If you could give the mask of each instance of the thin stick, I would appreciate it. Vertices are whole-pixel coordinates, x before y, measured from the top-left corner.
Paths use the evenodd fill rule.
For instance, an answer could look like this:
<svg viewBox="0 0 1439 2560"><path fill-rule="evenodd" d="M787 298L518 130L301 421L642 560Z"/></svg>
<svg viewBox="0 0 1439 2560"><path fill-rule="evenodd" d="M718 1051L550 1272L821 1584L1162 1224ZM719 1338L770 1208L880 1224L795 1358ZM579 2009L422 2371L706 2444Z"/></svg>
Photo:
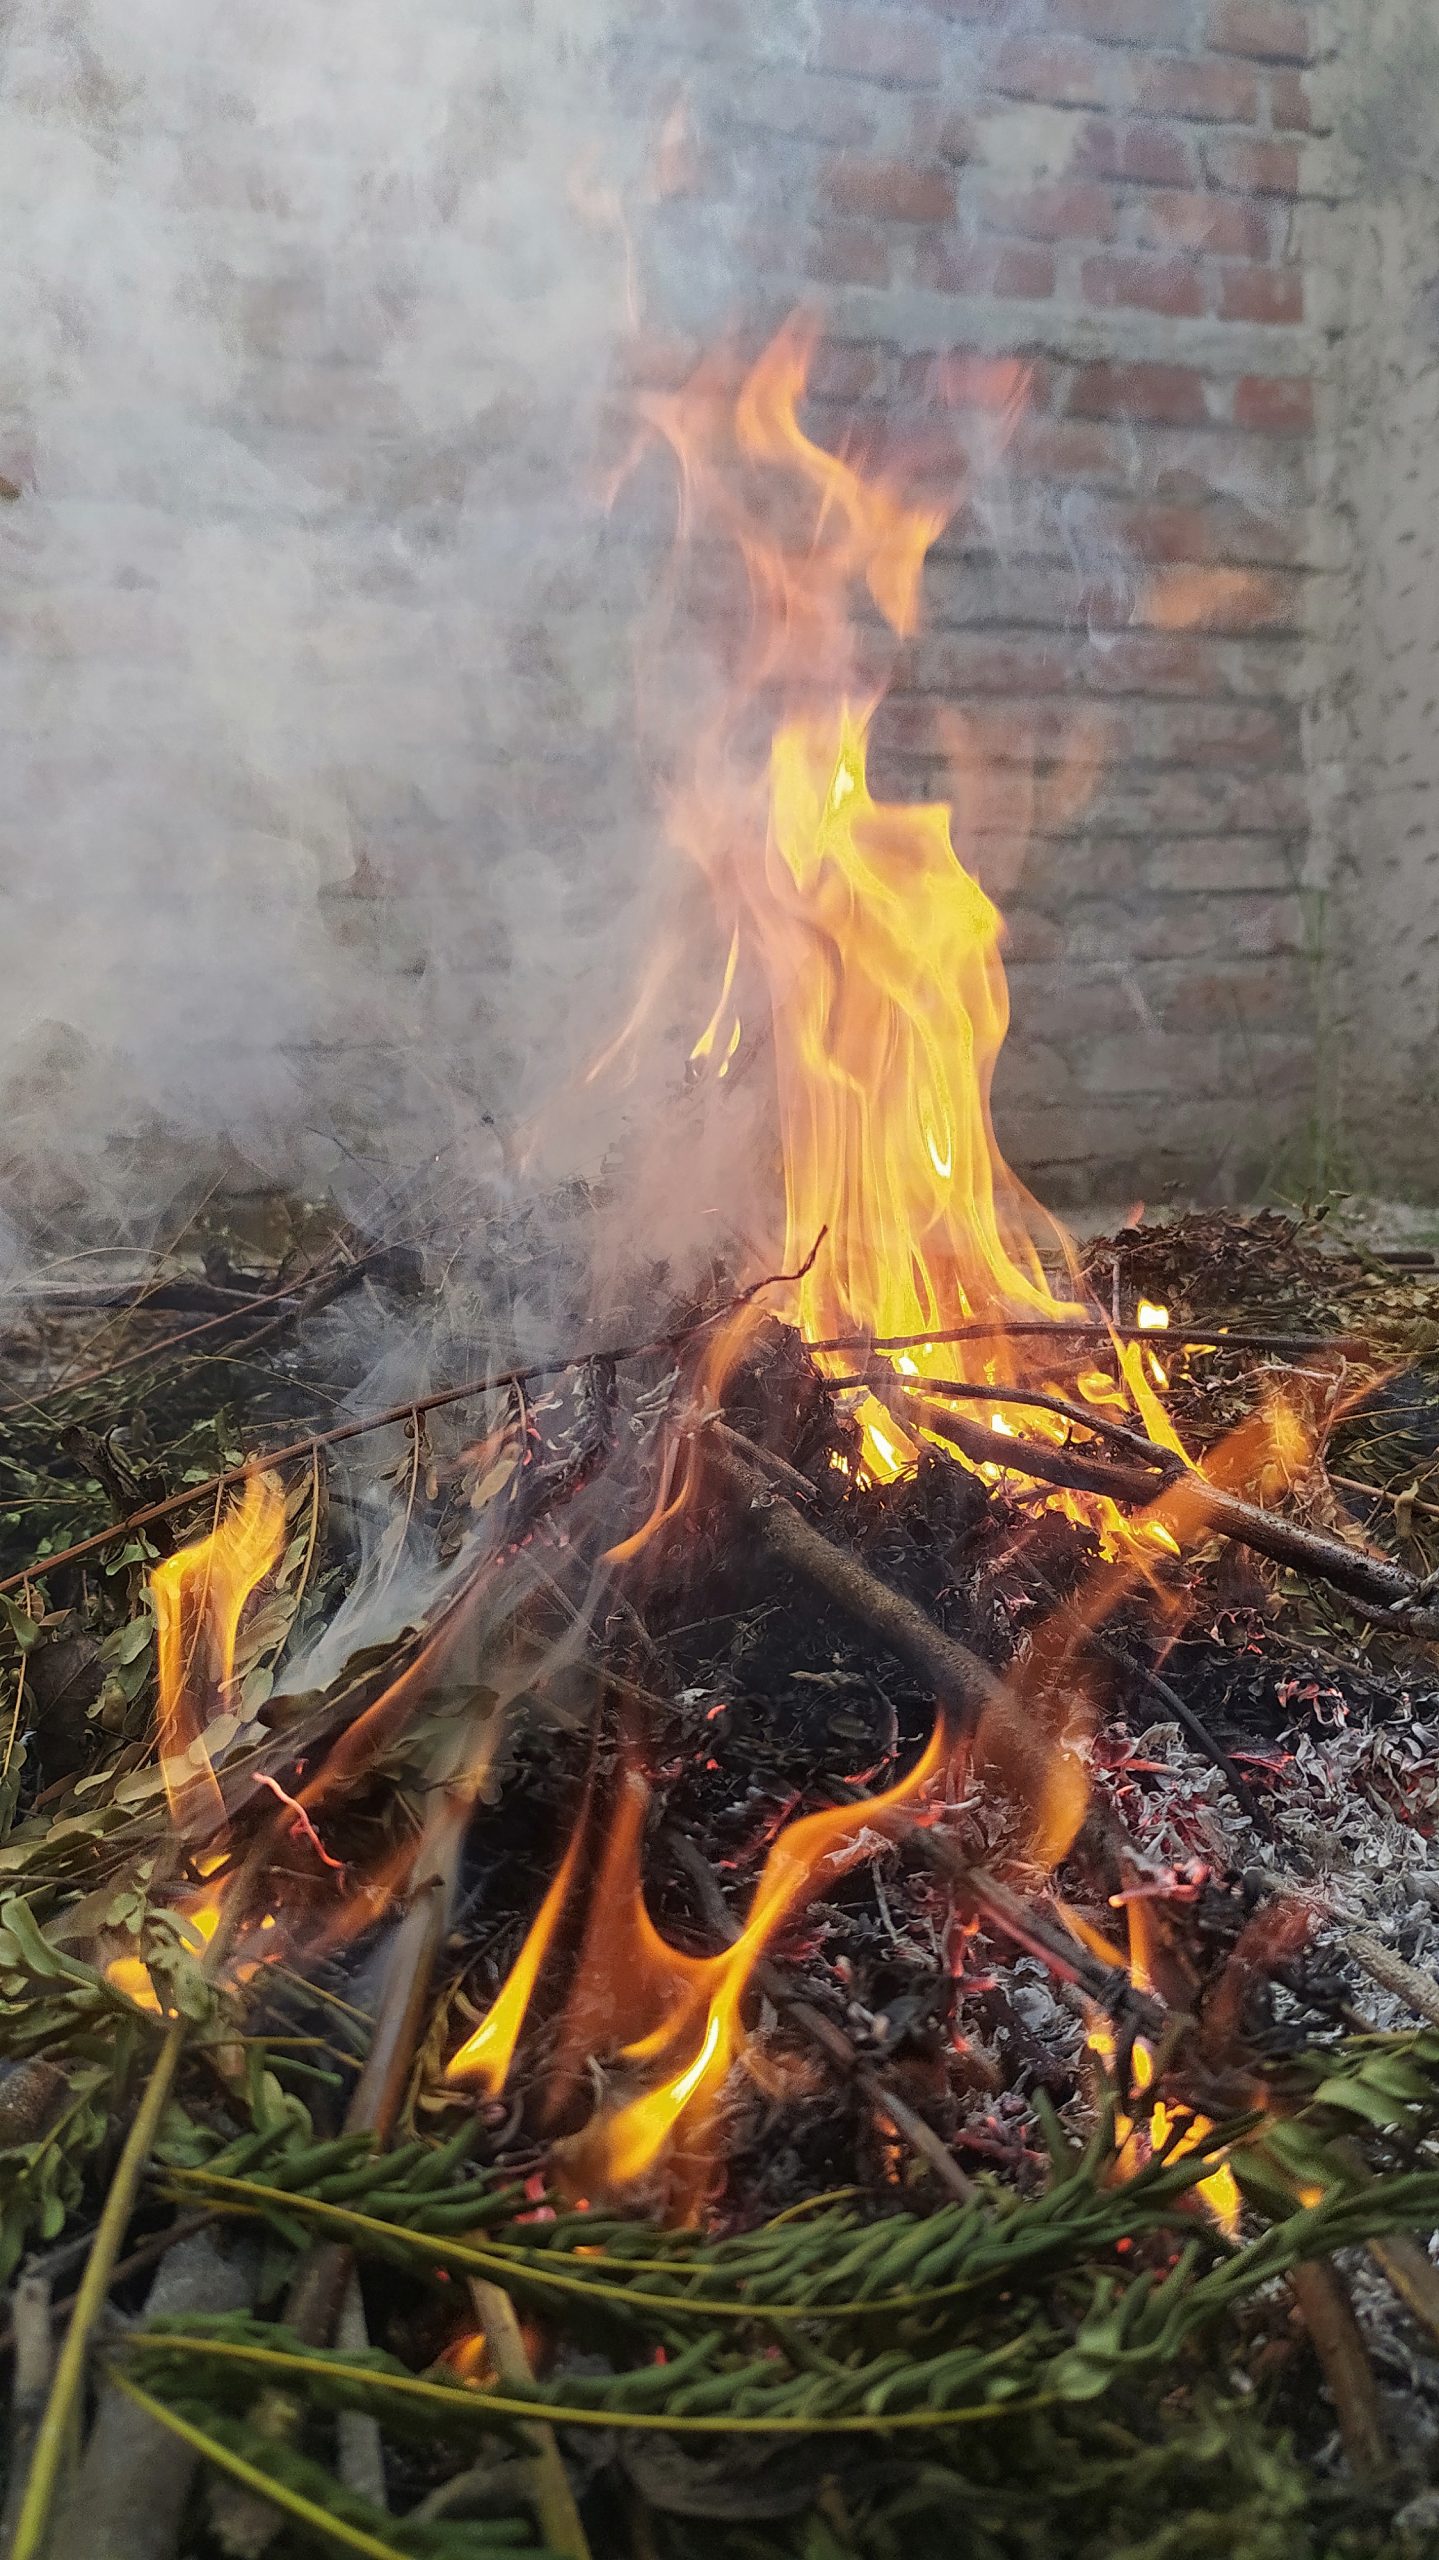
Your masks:
<svg viewBox="0 0 1439 2560"><path fill-rule="evenodd" d="M1233 1331L1218 1327L1129 1327L1100 1317L1092 1321L1058 1319L976 1322L904 1336L876 1337L850 1335L812 1343L807 1347L817 1355L844 1351L885 1352L940 1346L967 1340L994 1340L1014 1337L1089 1340L1134 1340L1160 1347L1163 1343L1202 1348L1238 1348L1296 1354L1354 1348L1354 1337L1255 1331Z"/></svg>
<svg viewBox="0 0 1439 2560"><path fill-rule="evenodd" d="M826 1231L822 1230L805 1263L797 1271L770 1275L690 1324L639 1343L592 1350L489 1373L419 1398L409 1398L391 1407L270 1450L261 1451L210 1478L146 1506L69 1547L29 1563L0 1582L0 1596L41 1575L85 1559L161 1519L213 1499L258 1474L346 1443L373 1431L498 1390L564 1374L594 1364L619 1364L679 1348L741 1309L768 1287L790 1284L803 1277L812 1264Z"/></svg>
<svg viewBox="0 0 1439 2560"><path fill-rule="evenodd" d="M13 2331L15 2354L11 2393L8 2476L0 2530L7 2544L24 2494L35 2440L53 2380L54 2359L51 2278L45 2269L32 2269L19 2276L13 2293Z"/></svg>
<svg viewBox="0 0 1439 2560"><path fill-rule="evenodd" d="M168 2027L126 2138L107 2196L57 2363L53 2383L36 2438L33 2459L8 2560L42 2560L63 2460L79 2410L90 2341L107 2295L145 2166L167 2104L188 2029L188 2021L178 2018Z"/></svg>
<svg viewBox="0 0 1439 2560"><path fill-rule="evenodd" d="M1024 1438L998 1434L936 1406L936 1417L947 1438L971 1459L1071 1489L1092 1491L1141 1509L1175 1492L1194 1509L1204 1527L1330 1585L1383 1619L1400 1618L1417 1632L1439 1632L1439 1616L1423 1606L1424 1587L1402 1567L1367 1555L1212 1484L1197 1469L1176 1470L1173 1455L1153 1443L1155 1475L1120 1468ZM905 1397L906 1406L924 1399Z"/></svg>
<svg viewBox="0 0 1439 2560"><path fill-rule="evenodd" d="M834 2066L860 2090L871 2113L893 2129L954 2199L968 2202L977 2191L937 2132L863 2059L847 2034L799 1991L785 1970L765 1956L754 1967L751 1979L773 2006L787 2014ZM692 1840L676 1835L670 1841L671 1852L693 1885L704 1916L729 1945L737 1940L741 1930L726 1906L714 1873Z"/></svg>
<svg viewBox="0 0 1439 2560"><path fill-rule="evenodd" d="M1417 2015L1439 2027L1439 1986L1367 1932L1357 1929L1346 1932L1344 1942L1347 1950L1373 1981Z"/></svg>
<svg viewBox="0 0 1439 2560"><path fill-rule="evenodd" d="M541 2422L526 2431L532 2448L532 2474L536 2515L546 2545L569 2560L591 2560L590 2547L553 2427ZM507 2390L520 2396L534 2389L535 2375L512 2300L499 2284L473 2276L468 2281L473 2304L487 2342L496 2375Z"/></svg>
<svg viewBox="0 0 1439 2560"><path fill-rule="evenodd" d="M1288 2279L1332 2399L1349 2465L1358 2479L1371 2480L1389 2468L1393 2457L1384 2430L1376 2382L1347 2290L1331 2262L1320 2259L1294 2266Z"/></svg>
<svg viewBox="0 0 1439 2560"><path fill-rule="evenodd" d="M1185 1464L1176 1452L1165 1451L1144 1433L1114 1421L1097 1410L1074 1403L1050 1392L937 1377L909 1378L890 1369L869 1367L851 1376L838 1377L827 1381L833 1390L841 1391L869 1385L900 1389L905 1398L911 1394L1021 1408L1048 1411L1140 1458L1146 1465L1167 1459L1169 1473L1182 1472Z"/></svg>
<svg viewBox="0 0 1439 2560"><path fill-rule="evenodd" d="M769 1552L826 1593L842 1611L918 1672L961 1732L973 1732L987 1709L1004 1723L1007 1742L1017 1722L1014 1701L986 1664L963 1643L943 1632L915 1603L882 1581L854 1555L825 1536L776 1490L762 1471L763 1455L739 1434L727 1431L724 1440L706 1433L704 1447L727 1484L745 1501L747 1525ZM1015 1733L1022 1757L1034 1760L1032 1745Z"/></svg>
<svg viewBox="0 0 1439 2560"><path fill-rule="evenodd" d="M366 2060L345 2114L345 2132L370 2132L379 2146L389 2141L405 2094L419 2037L426 2020L430 1981L437 1954L448 1929L461 1848L473 1799L460 1788L445 1788L433 1798L425 1835L416 1863L408 1907L395 1935L380 2012ZM342 2243L326 2242L311 2250L293 2285L285 2314L288 2324L312 2345L327 2344L338 2320L351 2274L352 2254Z"/></svg>

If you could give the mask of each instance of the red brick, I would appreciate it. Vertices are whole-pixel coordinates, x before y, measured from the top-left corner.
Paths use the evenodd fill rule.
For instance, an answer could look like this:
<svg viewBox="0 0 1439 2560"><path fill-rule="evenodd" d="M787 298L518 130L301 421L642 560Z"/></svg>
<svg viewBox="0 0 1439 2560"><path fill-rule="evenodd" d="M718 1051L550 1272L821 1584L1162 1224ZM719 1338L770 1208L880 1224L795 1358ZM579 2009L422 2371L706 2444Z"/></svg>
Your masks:
<svg viewBox="0 0 1439 2560"><path fill-rule="evenodd" d="M1074 416L1135 419L1174 425L1190 425L1204 422L1208 415L1206 377L1188 368L1159 364L1096 363L1076 372L1070 391L1069 408Z"/></svg>
<svg viewBox="0 0 1439 2560"><path fill-rule="evenodd" d="M1299 70L1276 70L1269 77L1267 84L1271 126L1278 133L1309 133L1313 128L1313 113L1306 78Z"/></svg>
<svg viewBox="0 0 1439 2560"><path fill-rule="evenodd" d="M1007 455L1008 467L1018 476L1125 484L1133 464L1128 439L1103 426L1080 419L1048 419L1031 415L1022 425Z"/></svg>
<svg viewBox="0 0 1439 2560"><path fill-rule="evenodd" d="M1148 112L1198 121L1251 124L1256 120L1260 86L1255 74L1237 65L1219 62L1170 59L1150 63L1142 73L1137 104Z"/></svg>
<svg viewBox="0 0 1439 2560"><path fill-rule="evenodd" d="M1203 313L1205 301L1196 260L1147 258L1140 256L1111 256L1086 259L1080 276L1084 299L1101 309L1126 308L1142 309L1174 317L1195 317Z"/></svg>
<svg viewBox="0 0 1439 2560"><path fill-rule="evenodd" d="M1182 40L1188 18L1184 0L1051 0L1047 15L1055 25L1074 28L1101 41L1126 44L1160 43Z"/></svg>
<svg viewBox="0 0 1439 2560"><path fill-rule="evenodd" d="M835 222L812 235L805 246L801 261L803 273L814 281L830 284L887 285L892 277L889 245L883 234L856 224L842 224Z"/></svg>
<svg viewBox="0 0 1439 2560"><path fill-rule="evenodd" d="M1216 138L1205 142L1204 155L1208 174L1214 183L1241 193L1293 197L1299 193L1300 161L1298 148L1292 143L1234 137Z"/></svg>
<svg viewBox="0 0 1439 2560"><path fill-rule="evenodd" d="M1137 245L1164 248L1185 247L1198 252L1263 260L1269 255L1273 242L1274 213L1268 207L1202 191L1168 190L1142 198L1130 208L1130 231Z"/></svg>
<svg viewBox="0 0 1439 2560"><path fill-rule="evenodd" d="M874 106L851 83L828 80L817 73L789 74L762 71L745 81L733 99L733 119L739 127L822 142L836 148L863 144L872 139L878 125Z"/></svg>
<svg viewBox="0 0 1439 2560"><path fill-rule="evenodd" d="M939 291L1029 299L1049 298L1055 290L1056 264L1053 250L1035 243L972 243L942 239L922 243L917 254L916 281Z"/></svg>
<svg viewBox="0 0 1439 2560"><path fill-rule="evenodd" d="M1197 174L1192 142L1180 127L1094 121L1087 126L1077 146L1072 165L1074 173L1122 180L1140 185L1191 187Z"/></svg>
<svg viewBox="0 0 1439 2560"><path fill-rule="evenodd" d="M835 210L843 215L876 222L939 224L952 219L955 208L953 182L941 172L916 168L903 162L846 159L833 164L825 174L822 190Z"/></svg>
<svg viewBox="0 0 1439 2560"><path fill-rule="evenodd" d="M1046 240L1109 240L1114 237L1117 221L1116 201L1110 189L1090 184L1064 181L1016 192L993 187L983 191L976 206L986 229Z"/></svg>
<svg viewBox="0 0 1439 2560"><path fill-rule="evenodd" d="M1047 37L1007 42L987 74L987 84L1000 93L1035 102L1064 106L1093 106L1105 104L1109 96L1108 62L1092 47Z"/></svg>
<svg viewBox="0 0 1439 2560"><path fill-rule="evenodd" d="M1163 630L1247 631L1265 629L1299 631L1304 626L1300 585L1293 572L1224 566L1178 564L1155 572L1133 613L1135 621Z"/></svg>
<svg viewBox="0 0 1439 2560"><path fill-rule="evenodd" d="M816 62L819 69L873 80L886 86L926 88L938 83L942 70L938 35L929 27L873 10L832 7L825 10Z"/></svg>
<svg viewBox="0 0 1439 2560"><path fill-rule="evenodd" d="M1307 379L1248 375L1235 382L1233 412L1236 425L1264 433L1303 435L1311 432L1315 422L1313 386Z"/></svg>
<svg viewBox="0 0 1439 2560"><path fill-rule="evenodd" d="M1218 274L1216 309L1220 318L1280 325L1294 325L1302 321L1304 314L1304 282L1298 268L1246 264L1221 267Z"/></svg>
<svg viewBox="0 0 1439 2560"><path fill-rule="evenodd" d="M1256 59L1303 64L1313 57L1308 12L1283 0L1221 0L1210 12L1208 41L1217 49Z"/></svg>

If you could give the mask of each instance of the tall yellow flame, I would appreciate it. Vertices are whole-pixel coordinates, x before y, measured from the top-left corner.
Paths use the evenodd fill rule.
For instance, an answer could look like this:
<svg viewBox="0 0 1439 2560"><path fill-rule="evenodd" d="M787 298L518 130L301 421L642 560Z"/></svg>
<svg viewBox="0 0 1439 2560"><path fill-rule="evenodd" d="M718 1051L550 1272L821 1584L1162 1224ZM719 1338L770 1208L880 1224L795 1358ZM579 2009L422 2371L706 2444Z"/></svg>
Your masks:
<svg viewBox="0 0 1439 2560"><path fill-rule="evenodd" d="M183 1831L203 1801L208 1809L224 1812L220 1792L204 1737L207 1724L230 1703L238 1629L248 1600L279 1558L285 1541L284 1491L275 1475L262 1474L246 1479L240 1499L207 1535L159 1563L149 1578L156 1630L160 1758L173 1820Z"/></svg>

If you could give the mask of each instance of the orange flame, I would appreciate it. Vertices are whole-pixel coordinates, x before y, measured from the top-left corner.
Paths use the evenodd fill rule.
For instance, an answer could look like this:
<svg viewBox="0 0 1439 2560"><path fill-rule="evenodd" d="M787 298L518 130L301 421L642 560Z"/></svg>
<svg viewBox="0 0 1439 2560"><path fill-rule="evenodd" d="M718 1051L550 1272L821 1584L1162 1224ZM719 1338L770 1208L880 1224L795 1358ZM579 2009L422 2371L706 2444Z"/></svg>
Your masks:
<svg viewBox="0 0 1439 2560"><path fill-rule="evenodd" d="M1121 2109L1116 2111L1115 2134L1120 2177L1131 2178L1146 2161L1162 2154L1176 2160L1196 2151L1214 2130L1210 2119L1191 2109L1173 2107L1156 2093L1143 2121ZM1227 2160L1222 2160L1196 2184L1197 2195L1229 2238L1238 2238L1242 2201L1235 2174ZM1129 1972L1137 1990L1154 1992L1152 1923L1142 1898L1125 1903L1129 1940ZM1141 2097L1155 2086L1154 2050L1143 2038L1137 2038L1131 2052L1130 2076L1133 2093ZM1062 1903L1058 1907L1075 1934L1108 1962L1123 1963L1119 1950ZM1113 2069L1117 2049L1111 2026L1096 2013L1090 2020L1086 2044L1106 2069Z"/></svg>
<svg viewBox="0 0 1439 2560"><path fill-rule="evenodd" d="M868 785L869 734L886 689L872 671L873 634L860 628L864 592L896 642L916 629L925 558L954 508L815 442L798 422L816 336L800 318L784 326L735 393L727 363L711 359L680 392L651 395L644 412L680 465L682 538L724 536L744 560L752 607L749 638L720 716L698 736L691 779L670 797L670 833L707 877L728 945L718 997L692 1049L692 1064L724 1077L739 1041L741 999L757 968L768 994L786 1203L782 1268L808 1266L786 1309L808 1338L920 1336L882 1397L862 1389L856 1405L868 1474L887 1481L912 1466L924 1438L948 1447L941 1426L904 1412L905 1385L943 1374L1001 1387L1054 1365L1053 1345L1005 1339L1009 1322L1083 1317L1092 1311L1050 1287L1036 1239L1043 1233L1072 1271L1070 1245L1006 1165L991 1122L990 1085L1009 1022L1000 912L957 855L949 806L880 802ZM987 460L996 460L1024 414L1027 368L1008 362L968 372L952 387L986 422ZM1177 1447L1138 1348L1104 1376L1114 1402ZM666 1490L646 1528L616 1553L622 1561L685 1501L689 1478ZM1062 1439L1064 1422L1029 1410L992 1426ZM941 1346L922 1337L970 1324L996 1327L985 1339ZM765 772L757 776L746 741L756 719L772 738ZM851 1365L844 1354L818 1355L832 1375Z"/></svg>
<svg viewBox="0 0 1439 2560"><path fill-rule="evenodd" d="M653 1925L642 1890L642 1846L649 1791L636 1771L626 1772L593 1877L573 1983L557 2029L550 2081L552 2109L563 2104L586 2057L602 2051L643 2084L635 2094L603 2109L570 2148L571 2167L590 2193L625 2186L653 2168L682 2133L686 2160L682 2183L691 2194L702 2175L708 2125L725 2079L744 2046L742 2003L756 1963L798 1906L880 1845L895 1814L915 1801L947 1762L951 1747L941 1718L919 1763L889 1790L862 1803L832 1806L786 1826L769 1850L744 1928L731 1947L711 1957L694 1956L671 1945ZM560 1869L511 1973L487 2017L449 2063L447 2079L477 2079L491 2095L503 2085L523 2018L571 1892L592 1814L587 1801Z"/></svg>
<svg viewBox="0 0 1439 2560"><path fill-rule="evenodd" d="M209 1534L156 1565L149 1580L157 1634L160 1760L173 1821L182 1832L195 1811L198 1795L210 1799L206 1809L223 1816L223 1803L205 1738L206 1728L226 1705L234 1671L236 1639L246 1603L282 1553L285 1531L284 1491L275 1475L263 1474L246 1479L241 1498Z"/></svg>

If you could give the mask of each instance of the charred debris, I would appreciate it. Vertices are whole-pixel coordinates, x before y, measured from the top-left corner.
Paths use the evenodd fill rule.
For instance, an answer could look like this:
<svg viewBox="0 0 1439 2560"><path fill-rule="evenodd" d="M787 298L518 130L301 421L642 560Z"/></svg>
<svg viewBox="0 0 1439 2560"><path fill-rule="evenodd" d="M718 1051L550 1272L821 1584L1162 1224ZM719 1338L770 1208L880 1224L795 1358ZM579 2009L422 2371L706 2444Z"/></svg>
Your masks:
<svg viewBox="0 0 1439 2560"><path fill-rule="evenodd" d="M1094 1405L1036 1392L1046 1436L1017 1453L982 1396L927 1382L919 1463L881 1484L862 1465L853 1401L758 1291L646 1308L519 1359L467 1329L419 1256L288 1206L242 1240L213 1211L154 1269L31 1299L6 1331L0 1467L0 2238L9 2290L6 2533L17 2560L78 2549L142 2560L324 2549L455 2559L496 2550L755 2560L972 2551L987 2560L1418 2555L1439 2547L1439 1776L1439 1269L1421 1256L1333 1246L1313 1221L1209 1214L1121 1232L1087 1251L1095 1324L1160 1356L1179 1455ZM220 1630L221 1569L185 1583L186 1554L269 1504L259 1564ZM524 1299L524 1236L475 1285L490 1307ZM390 1395L376 1354L398 1337L426 1348ZM859 1343L844 1374L887 1396L896 1372ZM714 1389L708 1353L743 1303L745 1340ZM1208 1459L1248 1430L1243 1473Z"/></svg>

